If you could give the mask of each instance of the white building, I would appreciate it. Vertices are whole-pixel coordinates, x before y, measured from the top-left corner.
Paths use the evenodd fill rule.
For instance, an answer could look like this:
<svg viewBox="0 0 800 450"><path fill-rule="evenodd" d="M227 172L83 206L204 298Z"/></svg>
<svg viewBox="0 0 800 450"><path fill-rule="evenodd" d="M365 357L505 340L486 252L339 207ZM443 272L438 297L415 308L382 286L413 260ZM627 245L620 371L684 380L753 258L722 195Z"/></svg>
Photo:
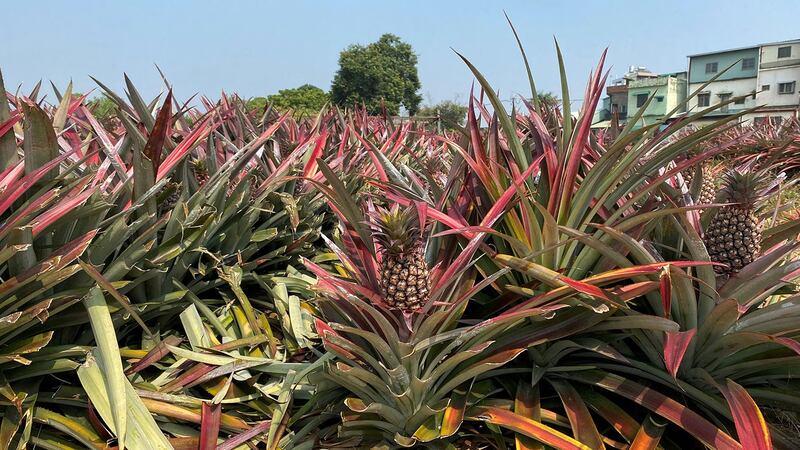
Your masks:
<svg viewBox="0 0 800 450"><path fill-rule="evenodd" d="M800 105L800 39L795 40L765 44L760 47L758 79L757 83L759 90L756 96L756 102L760 105L765 105L764 110L756 114L755 120L759 121L768 118L797 118Z"/></svg>
<svg viewBox="0 0 800 450"><path fill-rule="evenodd" d="M748 47L698 54L689 56L688 81L688 96L698 90L698 95L691 99L686 109L693 113L709 108L717 108L707 116L707 121L717 120L724 116L733 115L756 106L759 46ZM731 100L735 100L723 106L718 106Z"/></svg>

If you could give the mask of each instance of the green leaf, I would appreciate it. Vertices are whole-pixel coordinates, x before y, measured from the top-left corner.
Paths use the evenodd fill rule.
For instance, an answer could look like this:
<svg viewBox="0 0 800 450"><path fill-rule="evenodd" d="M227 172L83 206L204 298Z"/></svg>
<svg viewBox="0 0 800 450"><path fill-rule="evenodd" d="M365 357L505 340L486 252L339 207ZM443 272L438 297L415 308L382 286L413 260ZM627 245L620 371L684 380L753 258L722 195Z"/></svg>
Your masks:
<svg viewBox="0 0 800 450"><path fill-rule="evenodd" d="M101 372L107 398L110 403L109 412L111 413L112 421L121 450L125 448L126 434L128 422L127 414L130 407L127 403L126 388L127 380L124 375L114 325L107 305L100 287L94 286L83 299L95 339L98 345L97 354L97 366L102 367Z"/></svg>

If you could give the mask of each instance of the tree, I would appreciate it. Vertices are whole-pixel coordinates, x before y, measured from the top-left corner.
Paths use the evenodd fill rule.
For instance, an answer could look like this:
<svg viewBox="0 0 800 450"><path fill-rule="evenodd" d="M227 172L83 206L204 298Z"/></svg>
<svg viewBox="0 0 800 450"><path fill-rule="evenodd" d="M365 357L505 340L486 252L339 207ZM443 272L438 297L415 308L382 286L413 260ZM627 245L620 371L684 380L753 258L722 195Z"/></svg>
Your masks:
<svg viewBox="0 0 800 450"><path fill-rule="evenodd" d="M467 113L467 107L451 100L446 100L434 105L424 106L418 111L418 115L429 117L437 117L442 121L442 125L447 128L451 128L464 125Z"/></svg>
<svg viewBox="0 0 800 450"><path fill-rule="evenodd" d="M116 103L110 98L104 94L91 98L86 104L87 108L92 112L92 114L100 123L105 125L110 120L116 116L118 107ZM73 97L80 96L80 94L73 94Z"/></svg>
<svg viewBox="0 0 800 450"><path fill-rule="evenodd" d="M544 107L552 109L553 108L559 107L561 103L561 99L555 94L551 92L545 92L541 93L536 93L540 104Z"/></svg>
<svg viewBox="0 0 800 450"><path fill-rule="evenodd" d="M388 114L397 115L402 105L410 115L416 115L422 97L418 94L420 83L417 70L417 57L411 46L393 34L384 34L379 40L366 46L352 45L341 52L339 60L339 68L332 83L331 98L334 103L341 106L352 106L357 103L363 103L370 114L380 114L382 102Z"/></svg>
<svg viewBox="0 0 800 450"><path fill-rule="evenodd" d="M267 101L277 110L284 111L289 109L293 110L296 116L306 116L315 115L329 100L328 94L320 88L309 84L305 84L297 88L280 90L277 94L271 95L267 97Z"/></svg>
<svg viewBox="0 0 800 450"><path fill-rule="evenodd" d="M266 108L267 100L265 97L257 96L259 97L254 97L250 99L246 102L246 108L250 111L256 111L260 114L262 114Z"/></svg>

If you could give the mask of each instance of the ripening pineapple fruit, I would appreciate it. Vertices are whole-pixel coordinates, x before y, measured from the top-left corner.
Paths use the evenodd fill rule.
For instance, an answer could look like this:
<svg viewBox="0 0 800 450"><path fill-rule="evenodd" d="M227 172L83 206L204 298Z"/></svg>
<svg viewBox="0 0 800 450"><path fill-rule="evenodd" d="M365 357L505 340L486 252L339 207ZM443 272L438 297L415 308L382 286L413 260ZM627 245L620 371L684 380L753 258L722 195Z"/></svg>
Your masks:
<svg viewBox="0 0 800 450"><path fill-rule="evenodd" d="M191 162L191 168L199 186L201 187L207 182L209 178L209 174L208 169L206 165L206 161L202 159L196 159Z"/></svg>
<svg viewBox="0 0 800 450"><path fill-rule="evenodd" d="M429 274L424 255L424 245L421 237L422 233L417 212L414 208L401 209L395 204L390 210L381 209L373 215L373 227L376 239L381 247L380 282L384 299L391 308L408 312L418 309L427 303L429 296Z"/></svg>
<svg viewBox="0 0 800 450"><path fill-rule="evenodd" d="M720 207L705 231L704 241L712 261L725 264L726 267L714 267L718 272L728 275L736 273L756 258L759 252L761 243L761 224L755 213L765 195L767 189L763 187L758 173L750 171L740 171L734 169L725 176L719 200L730 205Z"/></svg>
<svg viewBox="0 0 800 450"><path fill-rule="evenodd" d="M168 181L159 191L156 197L159 211L161 212L172 211L181 197L181 185L172 181Z"/></svg>
<svg viewBox="0 0 800 450"><path fill-rule="evenodd" d="M699 173L702 180L699 195L694 199L696 204L709 204L715 202L717 188L715 181L715 172L707 165L699 165ZM694 176L697 171L695 166L690 166L682 172L683 177L687 188L691 189Z"/></svg>

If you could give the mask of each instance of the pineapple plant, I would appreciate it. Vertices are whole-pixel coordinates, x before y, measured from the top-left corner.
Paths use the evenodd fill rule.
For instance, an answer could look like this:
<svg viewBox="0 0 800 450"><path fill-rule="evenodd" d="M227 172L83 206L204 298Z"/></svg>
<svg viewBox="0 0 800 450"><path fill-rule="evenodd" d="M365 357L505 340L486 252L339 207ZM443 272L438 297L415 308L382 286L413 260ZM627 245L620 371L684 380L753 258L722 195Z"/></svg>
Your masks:
<svg viewBox="0 0 800 450"><path fill-rule="evenodd" d="M727 275L736 273L756 258L759 252L762 238L761 223L755 212L766 195L766 190L763 186L759 173L747 170L742 171L734 169L725 176L723 183L720 200L731 204L720 207L706 229L704 239L711 260L726 265L716 267L717 272Z"/></svg>
<svg viewBox="0 0 800 450"><path fill-rule="evenodd" d="M409 312L419 309L428 302L430 288L429 273L424 254L424 244L422 240L422 229L416 209L410 208L401 210L396 203L391 209L378 211L373 218L374 237L381 246L380 282L383 298L390 308Z"/></svg>

